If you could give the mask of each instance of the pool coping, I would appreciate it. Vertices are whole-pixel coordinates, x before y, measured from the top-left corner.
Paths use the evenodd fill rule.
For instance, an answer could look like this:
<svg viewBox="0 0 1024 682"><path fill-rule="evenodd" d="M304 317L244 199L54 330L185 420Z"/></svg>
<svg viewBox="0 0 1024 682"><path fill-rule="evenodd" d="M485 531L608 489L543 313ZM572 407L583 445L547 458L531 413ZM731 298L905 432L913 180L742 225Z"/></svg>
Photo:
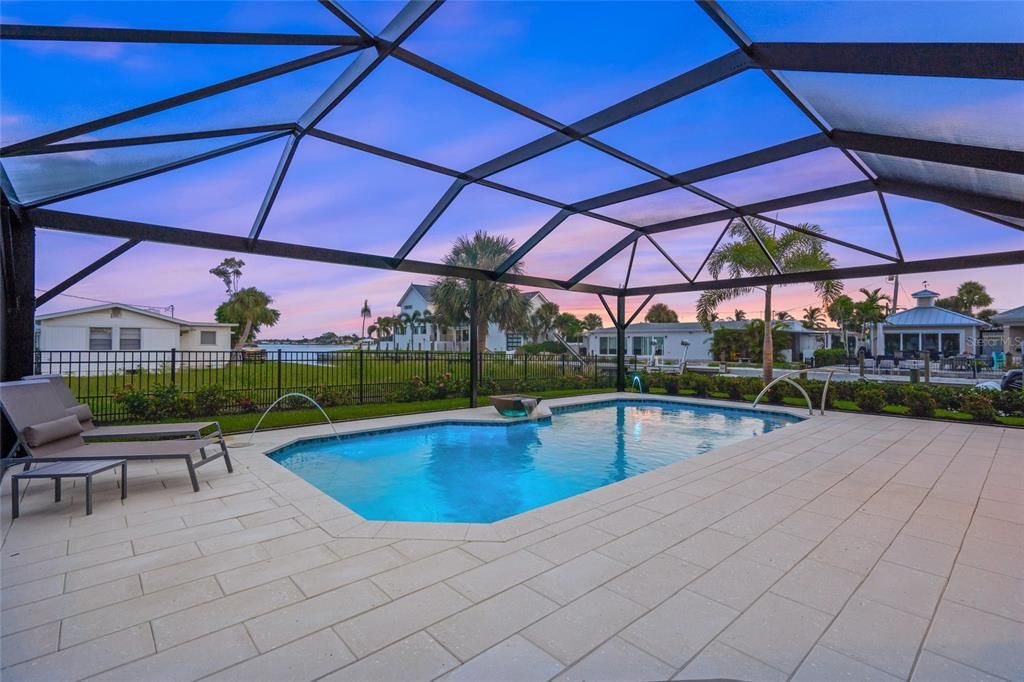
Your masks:
<svg viewBox="0 0 1024 682"><path fill-rule="evenodd" d="M269 431L257 436L258 456L250 459L250 468L258 469L258 475L286 500L304 500L304 507L318 510L310 517L336 538L381 538L496 541L507 542L588 510L620 500L625 504L631 497L685 474L712 467L741 454L753 437L699 454L624 480L587 491L489 523L410 521L379 521L367 519L274 460L270 453L300 442L334 437L335 433L327 424ZM414 426L427 426L450 423L506 425L528 421L529 417L508 418L500 415L490 406L440 412L382 417L335 424L338 435L358 435L382 432ZM544 404L553 408L619 401L645 402L649 397L631 393L601 393L547 400ZM797 417L801 420L755 438L759 443L830 417L826 415L808 415L805 408L773 405L763 412ZM750 404L741 402L702 399L685 396L657 395L653 400L751 412ZM229 448L245 441L236 436L227 438Z"/></svg>

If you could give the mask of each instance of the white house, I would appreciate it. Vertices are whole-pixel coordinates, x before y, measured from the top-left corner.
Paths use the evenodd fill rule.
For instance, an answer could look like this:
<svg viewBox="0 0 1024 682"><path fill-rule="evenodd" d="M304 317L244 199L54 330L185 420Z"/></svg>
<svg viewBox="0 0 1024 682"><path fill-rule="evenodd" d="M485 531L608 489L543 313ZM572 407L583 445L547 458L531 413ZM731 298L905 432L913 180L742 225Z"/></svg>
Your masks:
<svg viewBox="0 0 1024 682"><path fill-rule="evenodd" d="M660 356L665 359L680 360L685 356L688 361L712 361L711 346L714 332L707 332L699 322L668 323L642 323L631 324L626 330L626 354L640 356ZM784 323L787 331L791 336L791 348L781 352L784 360L809 360L817 348L828 348L839 344L839 329L809 330L804 328L800 322L791 320ZM615 355L617 341L616 330L610 326L585 333L584 338L588 354ZM713 324L713 328L744 329L749 322L744 321L718 321Z"/></svg>
<svg viewBox="0 0 1024 682"><path fill-rule="evenodd" d="M409 324L401 333L395 332L392 340L381 345L390 349L409 350L467 351L469 342L469 329L467 324L442 332L435 324L421 323ZM411 317L417 312L421 315L428 310L432 310L432 286L419 284L411 284L397 303L400 313ZM523 344L530 341L529 334L524 331L506 333L494 322L488 324L486 344L487 351L498 352L513 352ZM539 291L523 292L528 300L531 312L543 303L549 301Z"/></svg>
<svg viewBox="0 0 1024 682"><path fill-rule="evenodd" d="M877 355L892 355L925 351L944 357L966 354L975 354L981 329L989 325L984 321L937 306L934 301L941 295L925 288L911 295L916 301L915 307L891 315L880 325L880 332L875 334L873 352Z"/></svg>
<svg viewBox="0 0 1024 682"><path fill-rule="evenodd" d="M121 304L106 304L39 315L35 318L39 328L38 347L43 373L108 373L145 364L142 353L132 359L126 354L110 354L109 351L225 351L231 350L231 330L234 325L214 322L192 322ZM218 363L223 358L211 356L210 363Z"/></svg>

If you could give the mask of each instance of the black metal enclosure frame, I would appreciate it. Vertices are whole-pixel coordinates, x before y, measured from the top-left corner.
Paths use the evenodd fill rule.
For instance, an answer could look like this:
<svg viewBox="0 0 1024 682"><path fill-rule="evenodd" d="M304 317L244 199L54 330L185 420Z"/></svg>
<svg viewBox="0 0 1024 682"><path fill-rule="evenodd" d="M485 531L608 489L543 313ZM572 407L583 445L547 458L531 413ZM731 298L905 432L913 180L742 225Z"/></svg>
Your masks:
<svg viewBox="0 0 1024 682"><path fill-rule="evenodd" d="M254 134L254 138L139 172L42 199L21 201L5 170L0 176L3 204L3 378L15 378L31 369L33 310L144 241L440 276L449 276L598 294L619 298L614 323L624 331L625 297L743 286L805 282L1024 263L1024 250L905 261L897 230L886 205L886 194L940 203L1011 229L1024 232L1024 151L834 128L786 82L783 72L799 71L970 79L1024 80L1024 43L813 43L752 41L715 0L696 0L701 8L735 44L737 49L586 117L566 125L405 49L402 44L439 8L441 1L410 0L379 35L373 35L336 0L319 0L339 21L337 34L314 35L12 25L0 26L0 40L20 40L324 46L324 50L309 56L27 140L2 143L0 159L23 156ZM306 135L450 177L451 184L395 254L381 255L266 240L261 235L296 151ZM551 130L546 135L469 169L452 169L320 129L318 124L387 59L396 59ZM658 234L711 223L756 218L790 231L802 229L767 215L777 210L863 194L877 195L892 241L892 254L858 245L854 236L819 235L821 239L884 261L878 264L807 272L782 272L737 280L700 279L704 267L686 273L658 242ZM761 70L821 132L681 172L670 173L593 137L595 133L749 70ZM285 139L285 147L247 237L143 223L58 211L45 206L229 154L274 139ZM299 119L270 125L102 140L78 139L84 135L352 54L358 54ZM409 259L410 253L465 188L475 184L550 206L554 215L493 272ZM568 204L494 181L493 175L577 141L656 177L651 181ZM739 206L699 188L695 183L827 148L838 149L863 176L864 180ZM568 279L516 274L510 269L574 214L595 218L627 228L624 238ZM34 288L34 231L35 227L120 238L124 243L36 298ZM603 207L678 187L721 207L715 211L649 225L637 225L602 214ZM625 249L635 249L643 239L659 250L680 277L660 285L629 287L632 258L622 288L587 284L586 278ZM941 164L959 175L960 182L912 180L894 176L862 154ZM1012 174L1011 193L987 187L979 173Z"/></svg>

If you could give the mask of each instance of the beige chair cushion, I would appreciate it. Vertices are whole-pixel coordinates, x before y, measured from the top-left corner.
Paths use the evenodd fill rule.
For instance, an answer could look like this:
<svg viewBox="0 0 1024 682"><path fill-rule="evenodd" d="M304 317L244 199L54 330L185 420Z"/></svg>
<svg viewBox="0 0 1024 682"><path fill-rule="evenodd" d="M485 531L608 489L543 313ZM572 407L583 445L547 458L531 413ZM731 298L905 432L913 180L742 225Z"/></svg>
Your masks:
<svg viewBox="0 0 1024 682"><path fill-rule="evenodd" d="M77 417L69 415L58 419L29 426L24 429L23 436L30 447L37 447L65 438L80 434L84 431Z"/></svg>
<svg viewBox="0 0 1024 682"><path fill-rule="evenodd" d="M87 404L79 404L72 407L65 408L68 415L76 417L80 423L89 422L95 420L90 408Z"/></svg>

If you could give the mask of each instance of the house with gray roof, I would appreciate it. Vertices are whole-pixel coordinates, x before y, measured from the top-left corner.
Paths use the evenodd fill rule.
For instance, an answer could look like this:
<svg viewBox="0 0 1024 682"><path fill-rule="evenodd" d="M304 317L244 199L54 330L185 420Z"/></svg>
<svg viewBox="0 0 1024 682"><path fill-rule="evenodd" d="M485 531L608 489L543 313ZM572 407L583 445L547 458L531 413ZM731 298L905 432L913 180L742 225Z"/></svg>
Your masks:
<svg viewBox="0 0 1024 682"><path fill-rule="evenodd" d="M916 303L914 307L893 314L887 317L875 339L875 354L880 355L915 354L922 351L938 354L941 358L965 354L975 354L981 329L988 326L985 321L934 305L940 294L927 288L911 294Z"/></svg>
<svg viewBox="0 0 1024 682"><path fill-rule="evenodd" d="M1008 357L1012 354L1015 358L1015 363L1019 365L1024 359L1024 305L991 316L991 322L1001 327L1001 347Z"/></svg>

